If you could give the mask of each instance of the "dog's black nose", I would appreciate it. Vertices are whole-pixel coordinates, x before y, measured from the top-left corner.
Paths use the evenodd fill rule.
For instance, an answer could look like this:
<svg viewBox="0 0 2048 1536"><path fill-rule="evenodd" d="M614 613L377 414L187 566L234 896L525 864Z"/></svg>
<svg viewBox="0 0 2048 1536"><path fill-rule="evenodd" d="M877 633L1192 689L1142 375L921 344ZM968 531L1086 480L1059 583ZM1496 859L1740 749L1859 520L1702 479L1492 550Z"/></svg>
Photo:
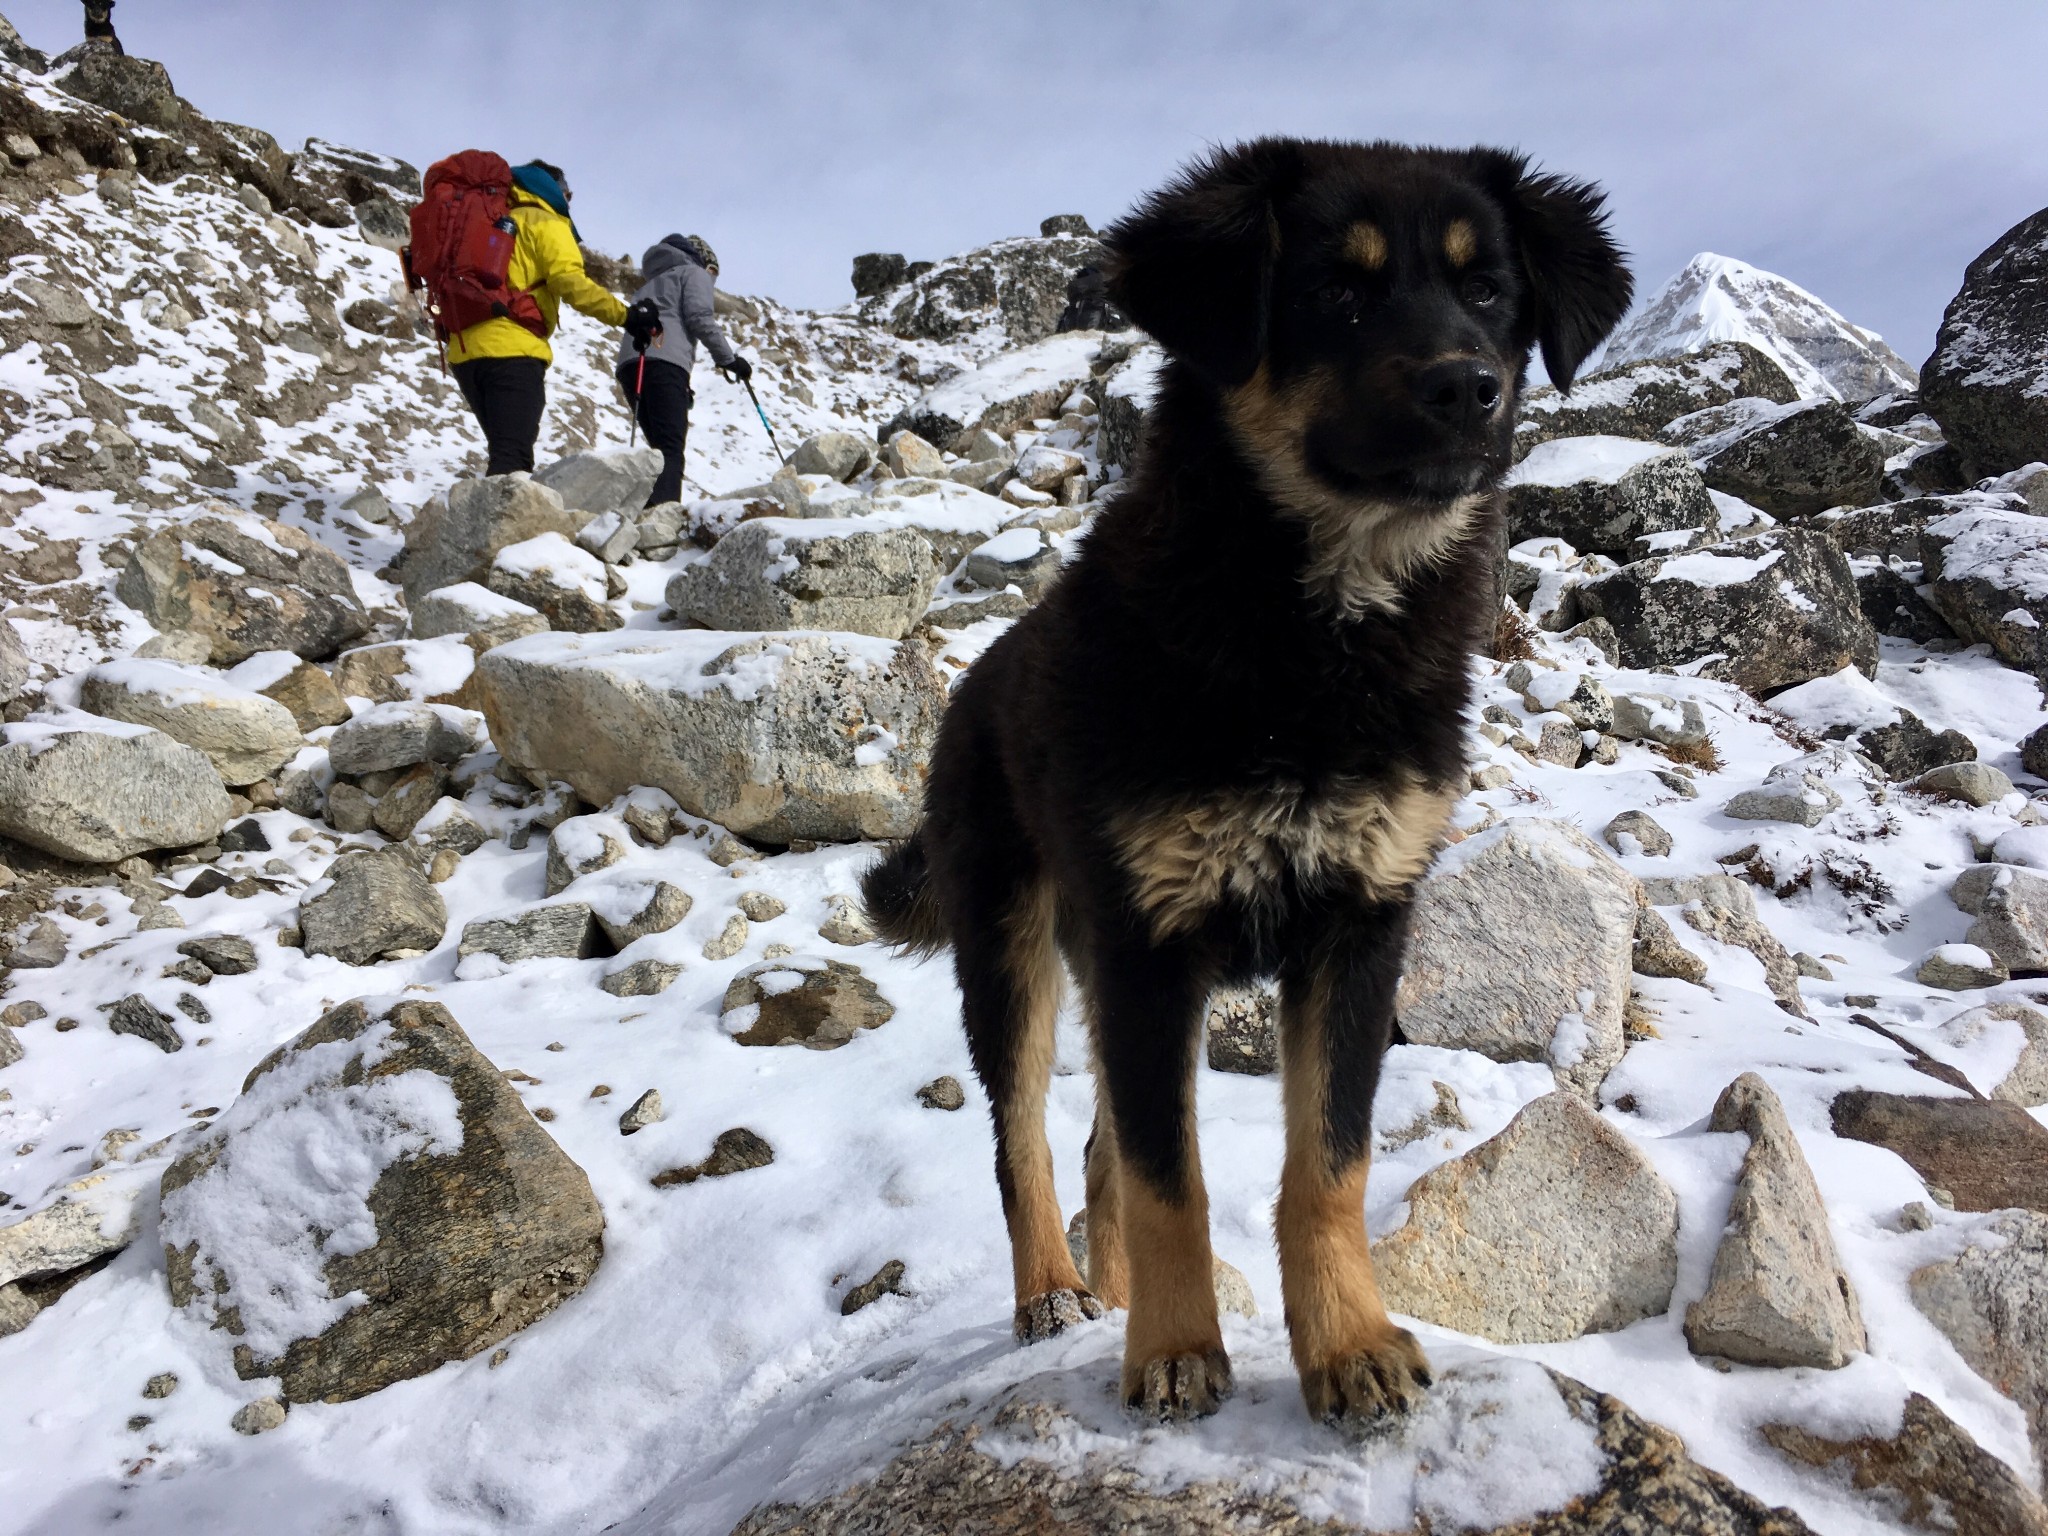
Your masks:
<svg viewBox="0 0 2048 1536"><path fill-rule="evenodd" d="M1417 400L1424 413L1450 427L1471 427L1488 418L1501 401L1502 387L1499 375L1482 363L1468 359L1454 359L1434 364L1420 371L1415 382Z"/></svg>

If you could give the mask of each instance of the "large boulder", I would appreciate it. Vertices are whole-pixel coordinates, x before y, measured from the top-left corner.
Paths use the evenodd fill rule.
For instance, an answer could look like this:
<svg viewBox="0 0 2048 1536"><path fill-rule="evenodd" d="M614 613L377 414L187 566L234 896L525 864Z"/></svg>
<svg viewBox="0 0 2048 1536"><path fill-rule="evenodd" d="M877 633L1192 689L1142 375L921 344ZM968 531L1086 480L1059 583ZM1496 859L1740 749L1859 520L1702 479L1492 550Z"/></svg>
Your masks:
<svg viewBox="0 0 2048 1536"><path fill-rule="evenodd" d="M622 628L623 618L608 605L609 587L604 565L596 556L572 543L559 533L547 532L499 550L484 580L488 590L543 613L552 628L570 632L593 632Z"/></svg>
<svg viewBox="0 0 2048 1536"><path fill-rule="evenodd" d="M885 443L899 430L909 430L938 448L947 448L973 428L1001 433L1031 420L1057 416L1063 400L1090 381L1091 367L1102 346L1099 333L1073 331L999 353L981 367L962 373L931 390L893 417L877 436Z"/></svg>
<svg viewBox="0 0 2048 1536"><path fill-rule="evenodd" d="M1622 1015L1629 996L1639 883L1604 849L1567 822L1517 817L1444 853L1420 888L1396 1006L1402 1032L1412 1043L1478 1051L1497 1061L1543 1061L1572 1089L1589 1097L1624 1051Z"/></svg>
<svg viewBox="0 0 2048 1536"><path fill-rule="evenodd" d="M767 518L748 521L719 541L707 560L680 569L668 584L667 602L679 618L716 630L837 630L900 640L928 608L940 571L930 543L912 528L866 525L860 520Z"/></svg>
<svg viewBox="0 0 2048 1536"><path fill-rule="evenodd" d="M410 606L410 628L413 636L421 640L451 635L465 637L478 652L526 635L546 632L550 626L545 616L526 603L500 594L476 582L464 582L426 594Z"/></svg>
<svg viewBox="0 0 2048 1536"><path fill-rule="evenodd" d="M497 555L507 547L549 532L573 538L592 514L569 509L553 489L527 476L514 474L459 481L447 494L427 502L407 526L400 576L409 604L438 589L469 581L484 582Z"/></svg>
<svg viewBox="0 0 2048 1536"><path fill-rule="evenodd" d="M181 523L157 530L139 544L116 583L116 595L161 631L191 631L207 639L213 664L229 667L263 651L286 650L314 660L331 655L369 630L370 620L356 594L349 566L299 529L250 514L224 509L203 512Z"/></svg>
<svg viewBox="0 0 2048 1536"><path fill-rule="evenodd" d="M166 67L159 62L127 54L110 46L87 43L68 52L55 61L59 67L69 64L54 82L60 90L147 127L173 133L189 128L189 116L185 103L178 97Z"/></svg>
<svg viewBox="0 0 2048 1536"><path fill-rule="evenodd" d="M81 680L80 703L84 709L107 718L150 727L203 752L227 785L247 785L262 779L296 755L306 743L290 710L273 699L214 675L163 662L129 659L102 664L89 670Z"/></svg>
<svg viewBox="0 0 2048 1536"><path fill-rule="evenodd" d="M2025 670L2035 670L2042 658L2041 636L2048 623L2048 518L1998 506L1976 505L1929 522L1921 532L1920 549L1930 602L1959 636L1968 641L1990 645L2003 661Z"/></svg>
<svg viewBox="0 0 2048 1536"><path fill-rule="evenodd" d="M1756 1365L1839 1368L1866 1345L1857 1297L1842 1267L1819 1190L1777 1096L1759 1075L1746 1072L1721 1093L1708 1122L1710 1131L1746 1134L1749 1141L1705 1294L1688 1308L1684 1328L1691 1351Z"/></svg>
<svg viewBox="0 0 2048 1536"><path fill-rule="evenodd" d="M548 1313L586 1285L602 1257L604 1220L587 1178L533 1119L514 1089L441 1005L414 1001L374 1007L358 1000L334 1009L251 1071L240 1096L163 1176L161 1228L172 1301L221 1330L242 1379L278 1378L287 1402L348 1401L485 1350Z"/></svg>
<svg viewBox="0 0 2048 1536"><path fill-rule="evenodd" d="M2039 974L2048 971L2048 878L2032 870L2003 864L1976 864L1965 870L1951 888L1952 898L1959 909L1976 918L1964 940L1989 951L2013 974Z"/></svg>
<svg viewBox="0 0 2048 1536"><path fill-rule="evenodd" d="M804 439L791 454L788 466L798 474L825 475L841 483L850 482L873 467L881 456L877 442L858 432L831 430Z"/></svg>
<svg viewBox="0 0 2048 1536"><path fill-rule="evenodd" d="M331 767L338 774L353 776L406 768L422 763L453 763L479 748L483 735L482 722L474 712L449 706L410 701L377 704L339 727L327 742Z"/></svg>
<svg viewBox="0 0 2048 1536"><path fill-rule="evenodd" d="M0 833L59 857L83 863L112 863L137 854L205 843L217 835L228 820L232 808L220 776L205 754L151 728L114 724L86 729L32 720L0 730Z"/></svg>
<svg viewBox="0 0 2048 1536"><path fill-rule="evenodd" d="M1874 676L1878 651L1877 638L1861 610L1857 589L1845 558L1820 532L1788 527L1670 557L1644 559L1575 588L1570 595L1578 619L1603 618L1616 630L1623 666L1667 670L1685 668L1761 695L1853 666Z"/></svg>
<svg viewBox="0 0 2048 1536"><path fill-rule="evenodd" d="M1870 432L1858 424L1843 405L1833 400L1806 400L1781 405L1745 398L1680 418L1662 429L1664 441L1684 446L1709 486L1780 518L1799 518L1840 506L1861 507L1878 499L1887 453Z"/></svg>
<svg viewBox="0 0 2048 1536"><path fill-rule="evenodd" d="M309 955L330 955L352 965L369 965L397 954L422 952L438 946L446 931L447 913L441 896L413 864L398 851L353 851L338 857L321 881L308 888L301 900L299 920L304 951Z"/></svg>
<svg viewBox="0 0 2048 1536"><path fill-rule="evenodd" d="M1607 368L1577 381L1568 395L1546 385L1526 391L1522 398L1514 440L1517 456L1555 437L1605 435L1652 440L1667 423L1690 413L1748 396L1783 404L1797 399L1799 392L1780 365L1747 342L1721 342L1691 355L1651 356Z"/></svg>
<svg viewBox="0 0 2048 1536"><path fill-rule="evenodd" d="M1348 1446L1296 1430L1234 1445L1229 1431L1205 1439L1191 1475L1158 1477L1158 1429L1134 1422L1107 1394L1065 1390L1060 1370L978 1403L955 1394L924 1408L918 1428L894 1431L905 1444L881 1467L843 1452L844 1464L821 1473L832 1430L798 1455L799 1473L735 1526L731 1536L1059 1536L1113 1532L1160 1536L1393 1536L1678 1536L1814 1536L1795 1513L1770 1508L1689 1456L1679 1438L1609 1396L1527 1360L1464 1360L1447 1368L1408 1419ZM675 1496L685 1510L695 1489L684 1485Z"/></svg>
<svg viewBox="0 0 2048 1536"><path fill-rule="evenodd" d="M2048 210L2042 210L2005 233L1968 265L1961 289L1946 309L1933 353L1922 369L1921 398L1949 441L1960 450L1967 476L1977 478L2009 472L2033 461L2048 460Z"/></svg>
<svg viewBox="0 0 2048 1536"><path fill-rule="evenodd" d="M351 713L349 704L329 673L285 650L256 654L226 674L229 682L256 692L284 706L302 734L347 721Z"/></svg>
<svg viewBox="0 0 2048 1536"><path fill-rule="evenodd" d="M1645 536L1713 527L1717 515L1706 484L1683 451L1608 435L1554 439L1535 448L1511 472L1507 480L1509 538L1515 542L1538 537L1561 537L1578 549L1628 558L1634 541Z"/></svg>
<svg viewBox="0 0 2048 1536"><path fill-rule="evenodd" d="M534 474L533 481L556 492L567 510L595 515L610 512L637 513L645 503L662 469L663 455L653 447L593 450L572 454L548 464Z"/></svg>
<svg viewBox="0 0 2048 1536"><path fill-rule="evenodd" d="M2020 1406L2024 1413L2042 1477L2048 1478L2048 1216L2015 1210L2000 1215L1990 1223L1989 1242L1972 1245L1953 1258L1923 1267L1909 1278L1914 1304L1941 1330L1972 1369Z"/></svg>
<svg viewBox="0 0 2048 1536"><path fill-rule="evenodd" d="M691 632L535 636L489 650L479 662L481 693L492 740L509 763L569 782L586 802L605 804L636 784L664 789L686 810L766 843L907 836L918 820L922 785L946 690L922 647L843 633L746 634Z"/></svg>
<svg viewBox="0 0 2048 1536"><path fill-rule="evenodd" d="M1576 1096L1560 1091L1527 1105L1497 1136L1422 1176L1409 1190L1407 1223L1372 1246L1372 1256L1382 1296L1391 1310L1501 1343L1557 1342L1620 1328L1667 1310L1676 1281L1678 1199L1639 1149Z"/></svg>

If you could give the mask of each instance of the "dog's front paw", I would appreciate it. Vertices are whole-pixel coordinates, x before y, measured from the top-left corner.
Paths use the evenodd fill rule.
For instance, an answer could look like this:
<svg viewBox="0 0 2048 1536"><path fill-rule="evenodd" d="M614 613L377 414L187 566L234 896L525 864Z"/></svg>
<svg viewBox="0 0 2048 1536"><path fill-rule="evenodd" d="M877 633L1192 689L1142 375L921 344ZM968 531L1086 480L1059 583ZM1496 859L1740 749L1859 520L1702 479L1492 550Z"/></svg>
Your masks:
<svg viewBox="0 0 2048 1536"><path fill-rule="evenodd" d="M1029 1344L1047 1340L1082 1322L1105 1317L1106 1310L1101 1302L1086 1289L1063 1288L1038 1294L1016 1309L1013 1321L1013 1331L1019 1343Z"/></svg>
<svg viewBox="0 0 2048 1536"><path fill-rule="evenodd" d="M1206 1351L1174 1354L1125 1364L1122 1387L1125 1404L1145 1416L1168 1421L1180 1421L1212 1415L1232 1389L1232 1370L1227 1354L1220 1346Z"/></svg>
<svg viewBox="0 0 2048 1536"><path fill-rule="evenodd" d="M1312 1419L1360 1425L1381 1419L1390 1413L1404 1413L1419 1405L1422 1393L1433 1381L1425 1354L1411 1332L1394 1328L1382 1342L1301 1370L1301 1384L1308 1411Z"/></svg>

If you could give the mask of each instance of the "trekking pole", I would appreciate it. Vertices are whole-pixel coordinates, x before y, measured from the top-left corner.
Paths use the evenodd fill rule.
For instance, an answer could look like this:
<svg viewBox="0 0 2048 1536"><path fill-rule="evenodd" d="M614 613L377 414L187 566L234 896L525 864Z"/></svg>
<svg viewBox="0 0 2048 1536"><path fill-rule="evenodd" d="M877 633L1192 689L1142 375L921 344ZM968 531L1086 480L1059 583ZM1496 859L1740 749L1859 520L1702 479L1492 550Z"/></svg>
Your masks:
<svg viewBox="0 0 2048 1536"><path fill-rule="evenodd" d="M638 414L644 393L644 384L647 342L643 340L636 342L637 359L633 399L630 403L631 409L631 424L629 428L629 449L633 447L637 439Z"/></svg>
<svg viewBox="0 0 2048 1536"><path fill-rule="evenodd" d="M764 428L781 462L787 464L787 457L780 449L770 424L749 378L743 383L753 403Z"/></svg>

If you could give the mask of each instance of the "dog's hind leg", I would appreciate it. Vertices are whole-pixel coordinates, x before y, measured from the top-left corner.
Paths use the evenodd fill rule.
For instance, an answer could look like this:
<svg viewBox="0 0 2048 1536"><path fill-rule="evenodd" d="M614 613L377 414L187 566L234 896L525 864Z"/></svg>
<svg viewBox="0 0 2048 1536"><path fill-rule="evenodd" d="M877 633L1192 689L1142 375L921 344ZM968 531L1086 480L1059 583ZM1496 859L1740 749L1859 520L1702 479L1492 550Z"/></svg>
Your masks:
<svg viewBox="0 0 2048 1536"><path fill-rule="evenodd" d="M1095 1117L1085 1154L1088 1286L1106 1307L1122 1309L1129 1306L1129 1274L1121 1200L1122 1160L1105 1087L1098 1086Z"/></svg>
<svg viewBox="0 0 2048 1536"><path fill-rule="evenodd" d="M1207 1202L1197 1146L1194 1098L1195 1046L1208 982L1184 950L1128 941L1095 949L1088 961L1086 985L1101 1074L1098 1104L1106 1093L1116 1162L1114 1210L1127 1270L1129 1312L1121 1386L1125 1403L1160 1418L1185 1418L1213 1412L1231 1387L1231 1368L1222 1341L1213 1281ZM1090 1215L1090 1258L1095 1263L1095 1216Z"/></svg>
<svg viewBox="0 0 2048 1536"><path fill-rule="evenodd" d="M955 893L960 902L950 915L968 1042L977 1073L989 1093L995 1130L997 1179L1011 1244L1015 1301L1014 1332L1023 1343L1051 1337L1072 1324L1103 1315L1103 1306L1084 1286L1067 1245L1054 1188L1053 1168L1044 1115L1063 977L1054 936L1056 901L1053 887L1015 846L988 838L977 844L978 863Z"/></svg>
<svg viewBox="0 0 2048 1536"><path fill-rule="evenodd" d="M1287 1325L1306 1404L1313 1418L1365 1420L1410 1407L1430 1381L1427 1360L1414 1337L1389 1319L1373 1274L1363 1210L1370 1149L1371 1108L1382 1056L1391 1039L1394 998L1407 926L1404 906L1377 904L1330 915L1281 970L1281 1039L1286 1147L1276 1224Z"/></svg>

